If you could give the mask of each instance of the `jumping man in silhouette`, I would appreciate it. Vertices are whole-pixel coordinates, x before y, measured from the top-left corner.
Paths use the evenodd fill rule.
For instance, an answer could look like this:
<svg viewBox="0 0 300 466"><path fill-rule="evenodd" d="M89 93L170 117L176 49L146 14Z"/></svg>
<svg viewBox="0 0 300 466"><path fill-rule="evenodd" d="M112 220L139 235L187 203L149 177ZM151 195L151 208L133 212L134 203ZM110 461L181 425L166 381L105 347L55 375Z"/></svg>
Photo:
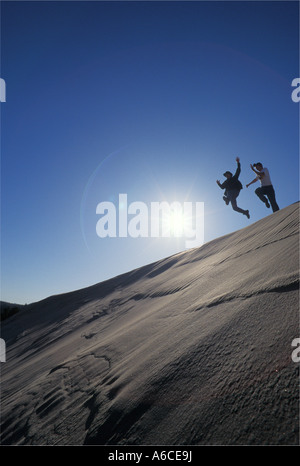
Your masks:
<svg viewBox="0 0 300 466"><path fill-rule="evenodd" d="M263 166L260 162L249 166L257 174L256 178L246 185L247 188L252 184L259 180L260 180L261 187L260 187L255 190L255 194L257 195L262 202L264 202L267 208L271 208L270 207L270 203L273 211L274 212L279 210L279 208L275 196L275 192L271 181L269 172L267 168Z"/></svg>
<svg viewBox="0 0 300 466"><path fill-rule="evenodd" d="M238 166L236 171L234 175L228 171L225 172L224 175L227 179L221 184L219 180L217 180L217 184L221 189L225 189L225 192L223 198L227 206L230 202L234 210L247 216L248 220L250 217L249 210L244 210L238 207L236 200L239 195L240 191L242 188L242 183L238 180L241 170L241 166L239 157L237 157L236 160Z"/></svg>

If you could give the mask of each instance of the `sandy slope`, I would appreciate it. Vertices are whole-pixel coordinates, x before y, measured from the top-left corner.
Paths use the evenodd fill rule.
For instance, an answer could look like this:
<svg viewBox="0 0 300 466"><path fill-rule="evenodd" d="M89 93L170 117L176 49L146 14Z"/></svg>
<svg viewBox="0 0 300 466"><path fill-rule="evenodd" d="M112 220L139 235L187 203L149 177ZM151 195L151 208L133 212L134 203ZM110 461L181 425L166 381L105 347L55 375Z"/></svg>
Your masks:
<svg viewBox="0 0 300 466"><path fill-rule="evenodd" d="M204 445L275 444L296 445L299 441L299 365L291 360L291 341L299 335L299 254L298 250L299 208L298 202L241 230L210 242L199 248L187 251L83 290L48 298L15 315L2 324L2 336L7 342L7 362L1 364L2 417L1 438L3 444L47 445L66 444Z"/></svg>

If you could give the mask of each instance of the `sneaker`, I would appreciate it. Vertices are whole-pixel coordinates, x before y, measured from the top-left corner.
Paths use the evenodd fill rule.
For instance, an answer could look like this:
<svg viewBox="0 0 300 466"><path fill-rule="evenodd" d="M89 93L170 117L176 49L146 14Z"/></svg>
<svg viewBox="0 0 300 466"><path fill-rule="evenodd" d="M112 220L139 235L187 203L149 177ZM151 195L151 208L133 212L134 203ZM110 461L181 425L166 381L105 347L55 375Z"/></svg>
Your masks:
<svg viewBox="0 0 300 466"><path fill-rule="evenodd" d="M270 208L270 204L269 204L268 200L266 200L265 204L267 208Z"/></svg>
<svg viewBox="0 0 300 466"><path fill-rule="evenodd" d="M227 197L223 196L223 199L225 202L227 206L229 203L229 199Z"/></svg>
<svg viewBox="0 0 300 466"><path fill-rule="evenodd" d="M247 210L245 214L246 215L249 220L250 218L249 210Z"/></svg>

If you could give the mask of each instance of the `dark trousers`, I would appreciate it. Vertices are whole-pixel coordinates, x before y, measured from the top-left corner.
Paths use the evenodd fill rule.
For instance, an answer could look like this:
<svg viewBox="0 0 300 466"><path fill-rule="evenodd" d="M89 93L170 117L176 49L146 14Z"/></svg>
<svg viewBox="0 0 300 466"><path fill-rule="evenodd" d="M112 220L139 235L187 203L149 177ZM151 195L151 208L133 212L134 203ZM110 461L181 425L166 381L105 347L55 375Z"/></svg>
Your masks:
<svg viewBox="0 0 300 466"><path fill-rule="evenodd" d="M229 202L231 202L232 208L234 210L245 215L247 211L242 209L237 206L237 204L236 200L239 195L240 191L237 189L235 190L228 190L225 192L225 196L226 196Z"/></svg>
<svg viewBox="0 0 300 466"><path fill-rule="evenodd" d="M267 186L263 186L256 189L255 192L259 199L266 204L268 203L267 198L269 199L273 212L280 210L276 201L274 189L272 185Z"/></svg>

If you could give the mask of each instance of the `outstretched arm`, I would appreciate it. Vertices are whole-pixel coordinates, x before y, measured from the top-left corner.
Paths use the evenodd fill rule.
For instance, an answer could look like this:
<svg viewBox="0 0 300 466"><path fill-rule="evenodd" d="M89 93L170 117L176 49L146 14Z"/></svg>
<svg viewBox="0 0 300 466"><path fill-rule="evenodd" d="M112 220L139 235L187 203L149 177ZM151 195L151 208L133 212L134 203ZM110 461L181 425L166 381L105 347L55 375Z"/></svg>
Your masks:
<svg viewBox="0 0 300 466"><path fill-rule="evenodd" d="M257 176L256 178L252 180L249 184L246 185L247 188L252 184L256 182L257 182L258 178Z"/></svg>

